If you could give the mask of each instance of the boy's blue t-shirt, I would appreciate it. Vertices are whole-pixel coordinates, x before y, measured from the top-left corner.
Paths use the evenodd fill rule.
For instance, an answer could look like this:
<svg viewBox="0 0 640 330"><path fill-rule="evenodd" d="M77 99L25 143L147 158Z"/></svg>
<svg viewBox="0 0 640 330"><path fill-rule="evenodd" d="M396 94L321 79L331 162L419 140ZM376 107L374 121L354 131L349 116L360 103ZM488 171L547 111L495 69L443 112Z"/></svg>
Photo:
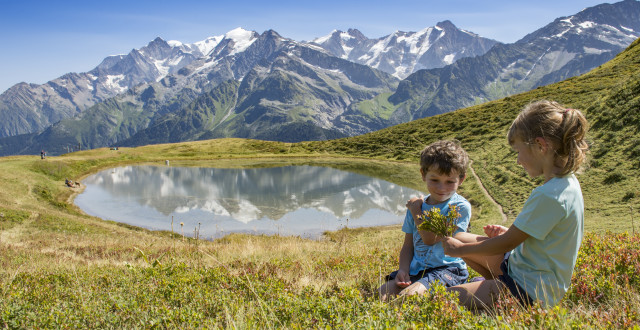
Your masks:
<svg viewBox="0 0 640 330"><path fill-rule="evenodd" d="M412 234L413 238L414 255L410 265L409 275L415 275L426 268L434 268L442 266L454 266L460 269L466 269L466 263L460 258L448 256L444 254L442 243L438 242L433 245L426 245L423 241L420 235L410 212L407 210L402 229L405 233ZM430 205L426 203L428 196L423 200L422 211L427 211L434 207L439 208L443 215L447 215L449 211L450 205L455 205L460 215L455 233L467 231L469 225L471 213L471 204L464 198L455 192L450 199L442 203L435 205Z"/></svg>

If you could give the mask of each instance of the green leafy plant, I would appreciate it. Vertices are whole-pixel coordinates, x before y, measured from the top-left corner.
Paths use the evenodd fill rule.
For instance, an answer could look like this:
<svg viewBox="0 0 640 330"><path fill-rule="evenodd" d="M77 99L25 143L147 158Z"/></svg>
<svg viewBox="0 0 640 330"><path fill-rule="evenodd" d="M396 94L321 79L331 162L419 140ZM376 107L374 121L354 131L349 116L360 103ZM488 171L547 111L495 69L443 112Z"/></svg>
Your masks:
<svg viewBox="0 0 640 330"><path fill-rule="evenodd" d="M449 212L446 216L442 214L439 208L434 207L427 211L424 211L420 217L423 221L418 227L418 229L428 231L440 236L452 236L455 231L457 226L456 224L457 220L460 216L455 205L452 205Z"/></svg>

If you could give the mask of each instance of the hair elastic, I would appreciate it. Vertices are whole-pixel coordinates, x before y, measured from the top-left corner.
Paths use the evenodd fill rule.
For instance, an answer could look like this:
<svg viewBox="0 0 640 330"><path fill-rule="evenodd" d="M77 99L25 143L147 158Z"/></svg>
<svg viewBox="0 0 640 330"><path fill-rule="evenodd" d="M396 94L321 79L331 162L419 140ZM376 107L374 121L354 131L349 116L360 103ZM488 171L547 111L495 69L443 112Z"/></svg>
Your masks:
<svg viewBox="0 0 640 330"><path fill-rule="evenodd" d="M575 109L570 108L566 108L565 110L564 108L563 115L563 116L573 110Z"/></svg>

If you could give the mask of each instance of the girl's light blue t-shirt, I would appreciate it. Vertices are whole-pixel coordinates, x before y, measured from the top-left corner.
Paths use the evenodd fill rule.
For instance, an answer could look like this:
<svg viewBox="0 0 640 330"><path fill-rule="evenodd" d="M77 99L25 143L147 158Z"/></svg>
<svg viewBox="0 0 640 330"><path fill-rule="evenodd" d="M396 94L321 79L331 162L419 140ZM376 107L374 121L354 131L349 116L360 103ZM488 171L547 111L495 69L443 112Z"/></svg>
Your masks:
<svg viewBox="0 0 640 330"><path fill-rule="evenodd" d="M559 303L569 287L573 270L576 263L578 252L583 236L583 223L584 203L580 185L574 174L559 178L553 178L541 186L534 189L513 224L514 226L531 236L513 250L509 258L508 269L509 274L527 293L530 297L540 300L545 304L553 306Z"/></svg>
<svg viewBox="0 0 640 330"><path fill-rule="evenodd" d="M442 243L439 242L432 245L426 245L423 241L420 235L410 212L407 210L402 229L405 233L412 234L413 240L414 252L409 271L410 275L415 275L424 269L445 266L454 266L460 269L466 269L466 263L460 258L448 256L444 254ZM454 235L459 232L467 231L469 224L471 213L471 205L465 198L456 193L450 199L442 203L435 205L428 205L426 202L427 197L423 200L422 211L427 211L434 207L439 208L443 215L447 215L451 205L456 205L458 211L460 215Z"/></svg>

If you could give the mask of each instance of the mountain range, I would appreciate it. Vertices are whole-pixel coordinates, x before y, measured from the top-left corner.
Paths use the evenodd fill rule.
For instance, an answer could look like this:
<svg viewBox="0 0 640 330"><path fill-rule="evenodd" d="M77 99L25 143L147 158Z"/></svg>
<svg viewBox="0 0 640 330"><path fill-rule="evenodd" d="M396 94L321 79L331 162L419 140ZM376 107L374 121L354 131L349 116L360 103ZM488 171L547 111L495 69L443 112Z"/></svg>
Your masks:
<svg viewBox="0 0 640 330"><path fill-rule="evenodd" d="M450 21L444 21L418 32L396 32L380 39L368 39L357 30L337 31L309 42L299 42L285 38L271 30L261 33L239 29L192 44L155 39L146 46L127 54L109 57L88 73L71 73L41 85L21 83L0 94L0 155L36 153L45 148L50 154L64 153L75 148L93 148L113 145L128 146L227 137L238 137L284 141L320 140L361 134L415 119L439 114L521 92L584 73L611 59L640 35L640 1L626 0L615 4L604 4L589 8L569 17L562 17L512 44L502 44L456 28Z"/></svg>

